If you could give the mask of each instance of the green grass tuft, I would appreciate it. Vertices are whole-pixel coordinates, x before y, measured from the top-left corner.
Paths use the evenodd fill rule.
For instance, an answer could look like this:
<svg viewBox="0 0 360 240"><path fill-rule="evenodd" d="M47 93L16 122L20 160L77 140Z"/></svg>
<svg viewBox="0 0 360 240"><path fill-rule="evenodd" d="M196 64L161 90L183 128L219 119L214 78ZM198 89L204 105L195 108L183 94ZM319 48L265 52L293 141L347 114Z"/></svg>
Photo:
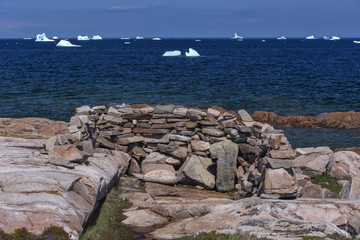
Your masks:
<svg viewBox="0 0 360 240"><path fill-rule="evenodd" d="M90 220L87 227L82 235L81 234L80 240L106 240L110 239L117 240L123 240L132 239L133 235L131 231L120 223L127 217L122 214L123 209L129 208L132 205L128 202L118 198L118 195L122 193L121 186L121 182L115 186L111 189L102 205L98 207L98 208Z"/></svg>
<svg viewBox="0 0 360 240"><path fill-rule="evenodd" d="M342 188L343 187L336 182L339 180L326 174L318 176L312 178L311 182L314 184L318 184L319 185L323 188L327 188L328 189L335 194L335 197L338 198L339 196L339 194Z"/></svg>

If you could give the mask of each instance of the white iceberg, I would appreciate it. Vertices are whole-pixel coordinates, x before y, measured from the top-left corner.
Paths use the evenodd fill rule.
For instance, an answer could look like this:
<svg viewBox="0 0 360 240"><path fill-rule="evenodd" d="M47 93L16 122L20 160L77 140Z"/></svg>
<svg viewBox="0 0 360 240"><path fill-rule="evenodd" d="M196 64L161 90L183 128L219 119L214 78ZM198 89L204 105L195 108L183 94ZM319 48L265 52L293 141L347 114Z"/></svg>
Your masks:
<svg viewBox="0 0 360 240"><path fill-rule="evenodd" d="M198 39L195 39L195 42L200 42L202 40Z"/></svg>
<svg viewBox="0 0 360 240"><path fill-rule="evenodd" d="M185 52L185 55L188 57L199 57L200 55L197 51L191 48L189 48L189 52Z"/></svg>
<svg viewBox="0 0 360 240"><path fill-rule="evenodd" d="M24 40L31 40L33 38L29 37L25 37L25 38L22 39Z"/></svg>
<svg viewBox="0 0 360 240"><path fill-rule="evenodd" d="M315 40L317 38L313 35L306 37L307 40Z"/></svg>
<svg viewBox="0 0 360 240"><path fill-rule="evenodd" d="M139 36L136 37L137 40L144 39L143 37Z"/></svg>
<svg viewBox="0 0 360 240"><path fill-rule="evenodd" d="M77 38L78 41L85 41L90 40L88 36L84 36L78 35Z"/></svg>
<svg viewBox="0 0 360 240"><path fill-rule="evenodd" d="M156 37L151 40L153 40L158 41L162 39L160 38Z"/></svg>
<svg viewBox="0 0 360 240"><path fill-rule="evenodd" d="M52 40L53 39L54 40L58 40L59 38L57 36L53 36Z"/></svg>
<svg viewBox="0 0 360 240"><path fill-rule="evenodd" d="M168 56L166 57L173 56L180 56L181 55L181 51L177 50L173 50L175 51L167 51L161 56Z"/></svg>
<svg viewBox="0 0 360 240"><path fill-rule="evenodd" d="M122 37L119 39L124 40L129 40L131 38L126 37Z"/></svg>
<svg viewBox="0 0 360 240"><path fill-rule="evenodd" d="M36 40L34 41L39 42L54 42L54 40L52 39L46 38L48 37L44 34L46 33L41 33L43 34L39 34L36 36Z"/></svg>
<svg viewBox="0 0 360 240"><path fill-rule="evenodd" d="M278 37L277 40L286 40L286 37L284 36L280 36L282 37Z"/></svg>
<svg viewBox="0 0 360 240"><path fill-rule="evenodd" d="M340 37L336 36L332 36L332 37L333 38L329 39L333 41L340 40Z"/></svg>
<svg viewBox="0 0 360 240"><path fill-rule="evenodd" d="M324 36L323 39L326 40L330 40L330 38L326 36Z"/></svg>
<svg viewBox="0 0 360 240"><path fill-rule="evenodd" d="M266 42L266 40L261 40L261 42Z"/></svg>
<svg viewBox="0 0 360 240"><path fill-rule="evenodd" d="M360 44L360 41L358 41L354 40L353 43Z"/></svg>
<svg viewBox="0 0 360 240"><path fill-rule="evenodd" d="M242 41L243 37L241 36L240 36L236 33L235 32L234 37L231 38L234 39L241 39Z"/></svg>
<svg viewBox="0 0 360 240"><path fill-rule="evenodd" d="M93 40L102 40L102 37L99 35L95 35L90 39Z"/></svg>
<svg viewBox="0 0 360 240"><path fill-rule="evenodd" d="M66 40L60 40L58 44L57 43L56 47L81 47L81 45L75 45L70 42Z"/></svg>
<svg viewBox="0 0 360 240"><path fill-rule="evenodd" d="M132 43L130 42L124 42L124 44L128 44L127 45Z"/></svg>

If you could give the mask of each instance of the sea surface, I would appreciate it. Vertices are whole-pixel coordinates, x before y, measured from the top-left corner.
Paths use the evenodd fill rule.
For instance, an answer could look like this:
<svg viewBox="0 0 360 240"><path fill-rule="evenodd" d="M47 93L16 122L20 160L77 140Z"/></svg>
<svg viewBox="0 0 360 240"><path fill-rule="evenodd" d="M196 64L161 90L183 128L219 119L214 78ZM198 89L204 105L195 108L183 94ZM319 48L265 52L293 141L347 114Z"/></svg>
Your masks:
<svg viewBox="0 0 360 240"><path fill-rule="evenodd" d="M317 115L324 112L345 111L360 111L360 44L354 44L352 39L343 39L339 41L292 39L284 41L268 39L264 43L259 39L246 39L242 42L231 39L202 39L198 41L191 39L135 40L105 39L101 41L80 41L69 39L73 44L81 44L82 48L56 48L55 43L37 42L33 40L11 39L0 39L0 117L40 117L68 121L77 106L122 103L176 104L204 108L216 105L236 111L243 108L251 113L257 110L273 111L282 115ZM283 128L294 147L299 147L327 145L334 148L341 147L360 146L360 130ZM181 50L183 57L162 57L163 52L170 50ZM191 47L200 53L202 57L190 58L183 55Z"/></svg>

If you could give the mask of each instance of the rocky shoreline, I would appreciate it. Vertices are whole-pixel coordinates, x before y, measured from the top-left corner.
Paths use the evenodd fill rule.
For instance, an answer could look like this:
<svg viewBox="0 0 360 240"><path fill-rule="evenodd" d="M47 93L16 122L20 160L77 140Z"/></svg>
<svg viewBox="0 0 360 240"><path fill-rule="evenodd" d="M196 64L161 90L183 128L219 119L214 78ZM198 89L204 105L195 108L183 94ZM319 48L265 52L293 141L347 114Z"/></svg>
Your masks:
<svg viewBox="0 0 360 240"><path fill-rule="evenodd" d="M271 125L254 120L244 109L234 113L216 106L205 110L172 105L156 105L137 104L128 107L84 106L77 108L75 116L67 123L41 119L0 119L0 160L0 206L1 210L0 228L7 232L23 226L36 233L51 224L63 227L74 239L78 238L92 213L109 189L122 177L125 192L120 196L134 205L123 214L129 217L122 222L132 228L151 229L147 237L157 239L171 239L213 230L222 233L230 234L240 231L273 239L298 239L302 236L313 236L333 238L346 238L360 234L360 193L357 186L360 180L360 156L352 151L334 152L327 147L293 149L282 131L274 129ZM313 178L324 174L336 178L343 187L339 199L328 189L311 182ZM277 121L282 118L266 113L254 113L254 119ZM346 128L357 126L356 117L354 123L332 124ZM144 191L139 191L139 181L146 182ZM179 189L178 185L189 185L196 189ZM229 199L225 192L235 192L235 199Z"/></svg>

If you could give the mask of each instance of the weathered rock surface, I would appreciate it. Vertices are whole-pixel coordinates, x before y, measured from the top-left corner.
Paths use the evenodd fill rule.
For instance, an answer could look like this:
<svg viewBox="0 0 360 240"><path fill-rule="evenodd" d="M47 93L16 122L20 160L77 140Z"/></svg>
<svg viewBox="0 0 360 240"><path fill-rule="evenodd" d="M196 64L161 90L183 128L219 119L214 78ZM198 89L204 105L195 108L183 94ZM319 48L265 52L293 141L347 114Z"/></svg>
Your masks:
<svg viewBox="0 0 360 240"><path fill-rule="evenodd" d="M343 112L323 113L316 117L312 116L279 116L273 112L257 111L253 115L254 121L265 122L279 123L281 124L298 126L303 127L312 127L312 128L316 127L339 128L352 129L356 128L360 128L360 112L348 111L350 112Z"/></svg>
<svg viewBox="0 0 360 240"><path fill-rule="evenodd" d="M344 185L341 192L340 193L340 197L341 199L352 200L360 200L360 174L357 175L352 177L351 180Z"/></svg>
<svg viewBox="0 0 360 240"><path fill-rule="evenodd" d="M0 118L0 136L9 137L40 139L41 138L48 138L55 135L59 134L63 134L70 133L68 129L68 123L60 121L55 121L43 118L24 118L20 119L8 118Z"/></svg>
<svg viewBox="0 0 360 240"><path fill-rule="evenodd" d="M315 148L300 148L296 149L297 154L297 158L293 161L295 161L295 172L300 173L313 177L324 174L326 172L326 168L329 162L329 160L333 153L331 149L327 147L319 147Z"/></svg>
<svg viewBox="0 0 360 240"><path fill-rule="evenodd" d="M213 165L212 159L193 155L184 163L182 169L182 173L187 177L194 181L198 184L208 189L213 189L215 185L215 176L209 171L211 166Z"/></svg>
<svg viewBox="0 0 360 240"><path fill-rule="evenodd" d="M281 169L270 169L270 168L265 170L263 185L261 191L260 190L261 195L266 194L273 195L279 198L295 198L297 195L298 189L297 185L296 176L294 172L291 168L289 169L279 168Z"/></svg>
<svg viewBox="0 0 360 240"><path fill-rule="evenodd" d="M217 143L213 144L210 148L211 154L217 158L217 170L216 187L218 191L228 191L233 189L235 184L236 170L237 170L236 165L238 153L239 149L237 144L227 140L228 141L224 141Z"/></svg>
<svg viewBox="0 0 360 240"><path fill-rule="evenodd" d="M70 234L72 239L77 239L82 231L84 224L89 218L99 200L103 198L110 187L117 182L120 176L126 171L130 158L127 154L113 151L108 154L96 154L88 159L87 165L76 165L73 170L48 164L49 160L47 155L42 154L38 151L45 145L46 140L40 139L28 139L0 137L0 228L7 232L11 232L18 228L25 227L32 232L39 234L50 225L54 225L62 227Z"/></svg>
<svg viewBox="0 0 360 240"><path fill-rule="evenodd" d="M360 155L354 152L348 151L340 151L342 152L337 152L333 154L333 155L330 159L327 168L329 175L338 179L345 179L349 180L350 179L358 174L360 169Z"/></svg>

